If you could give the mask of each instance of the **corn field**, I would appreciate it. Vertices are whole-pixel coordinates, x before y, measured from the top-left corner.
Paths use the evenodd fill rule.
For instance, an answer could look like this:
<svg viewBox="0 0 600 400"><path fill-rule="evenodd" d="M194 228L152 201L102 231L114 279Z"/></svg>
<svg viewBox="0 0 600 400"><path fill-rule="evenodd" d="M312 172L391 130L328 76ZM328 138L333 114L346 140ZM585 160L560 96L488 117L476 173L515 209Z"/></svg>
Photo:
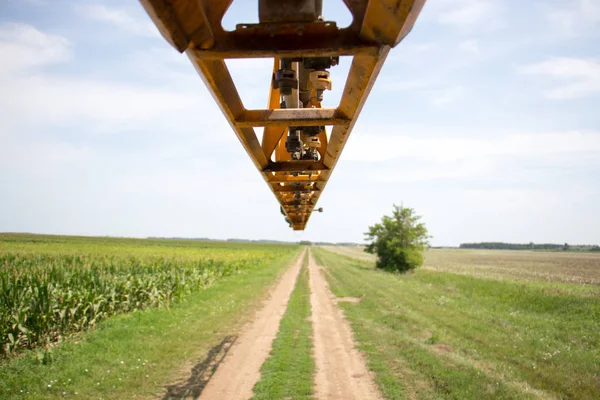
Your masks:
<svg viewBox="0 0 600 400"><path fill-rule="evenodd" d="M58 341L67 336L92 327L100 321L113 315L151 307L167 307L193 292L206 287L220 279L269 262L292 249L279 246L268 248L262 247L241 249L227 244L219 249L210 247L196 249L189 243L181 247L149 246L134 244L115 248L115 244L93 243L61 244L13 242L8 243L0 238L0 337L2 342L0 356L5 357L25 349L41 346Z"/></svg>

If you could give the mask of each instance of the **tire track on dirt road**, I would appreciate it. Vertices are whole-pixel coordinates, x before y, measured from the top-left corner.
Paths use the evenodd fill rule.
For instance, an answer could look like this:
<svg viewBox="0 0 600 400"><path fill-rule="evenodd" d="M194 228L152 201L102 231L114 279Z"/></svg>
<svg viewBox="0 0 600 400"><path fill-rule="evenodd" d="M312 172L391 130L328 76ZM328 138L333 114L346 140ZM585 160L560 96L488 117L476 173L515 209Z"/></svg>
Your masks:
<svg viewBox="0 0 600 400"><path fill-rule="evenodd" d="M335 303L335 298L328 288L325 278L309 250L309 280L310 284L314 342L314 354L317 371L315 379L315 394L317 399L372 400L383 399L372 379L371 374L362 355L356 347L350 325L344 317L342 312Z"/></svg>
<svg viewBox="0 0 600 400"><path fill-rule="evenodd" d="M200 395L199 399L210 399L245 400L253 397L253 388L260 378L260 370L262 365L267 358L271 350L273 341L276 337L281 319L286 310L290 296L294 288L307 250L304 250L294 264L285 271L282 277L270 294L264 305L256 314L253 320L244 328L220 365Z"/></svg>

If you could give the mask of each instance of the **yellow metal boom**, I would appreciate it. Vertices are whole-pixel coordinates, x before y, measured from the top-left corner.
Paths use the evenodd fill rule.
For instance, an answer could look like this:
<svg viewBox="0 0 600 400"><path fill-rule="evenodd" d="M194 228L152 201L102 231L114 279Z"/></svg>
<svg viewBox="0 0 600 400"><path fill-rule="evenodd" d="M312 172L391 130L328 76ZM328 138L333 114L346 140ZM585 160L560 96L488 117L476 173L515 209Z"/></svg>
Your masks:
<svg viewBox="0 0 600 400"><path fill-rule="evenodd" d="M395 46L409 33L426 0L343 0L353 16L353 22L347 28L339 29L334 22L321 20L322 0L258 0L260 23L238 24L234 32L225 31L220 23L232 0L139 0L165 39L180 52L185 52L193 64L255 165L278 200L286 220L295 231L304 229L331 174L390 49ZM267 109L248 110L244 106L225 63L229 58L274 58L273 78ZM322 93L331 86L327 69L335 65L339 56L354 56L339 107L329 109L321 108ZM264 127L262 142L256 136L253 127ZM329 135L324 129L331 126Z"/></svg>

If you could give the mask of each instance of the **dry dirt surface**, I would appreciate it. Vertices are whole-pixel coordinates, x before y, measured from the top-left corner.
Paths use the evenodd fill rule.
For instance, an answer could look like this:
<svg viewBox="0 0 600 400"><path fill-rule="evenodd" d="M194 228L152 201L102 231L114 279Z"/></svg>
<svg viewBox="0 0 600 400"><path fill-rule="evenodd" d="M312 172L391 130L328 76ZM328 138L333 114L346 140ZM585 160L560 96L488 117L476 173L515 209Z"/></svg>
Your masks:
<svg viewBox="0 0 600 400"><path fill-rule="evenodd" d="M265 304L258 312L250 324L244 328L225 358L200 395L200 399L210 399L245 400L253 397L253 388L260 378L260 368L270 353L273 341L278 331L281 318L285 312L292 291L295 285L304 257L303 251L295 264L286 271L271 293Z"/></svg>
<svg viewBox="0 0 600 400"><path fill-rule="evenodd" d="M377 260L377 256L373 254L366 253L363 246L322 246L325 250L342 255L367 261L371 261L375 262Z"/></svg>
<svg viewBox="0 0 600 400"><path fill-rule="evenodd" d="M343 399L347 400L356 399L364 400L383 399L378 391L362 355L356 347L350 325L345 319L341 310L337 307L335 298L330 291L321 270L309 252L309 281L310 281L314 344L314 352L317 371L315 381L315 390L316 398L321 400L330 399Z"/></svg>
<svg viewBox="0 0 600 400"><path fill-rule="evenodd" d="M600 286L600 253L582 252L507 250L456 249L430 249L425 252L425 260L423 269L469 275L486 278L516 280L562 282ZM375 262L378 257L364 252L364 247L354 246L323 246L324 250L357 259Z"/></svg>

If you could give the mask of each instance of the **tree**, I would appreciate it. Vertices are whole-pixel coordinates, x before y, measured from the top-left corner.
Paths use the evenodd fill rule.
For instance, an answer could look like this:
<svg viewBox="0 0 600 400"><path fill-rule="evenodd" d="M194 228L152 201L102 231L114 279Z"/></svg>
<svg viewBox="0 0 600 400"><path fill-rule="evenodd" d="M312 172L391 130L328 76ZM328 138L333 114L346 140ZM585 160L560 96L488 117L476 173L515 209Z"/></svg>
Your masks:
<svg viewBox="0 0 600 400"><path fill-rule="evenodd" d="M423 252L430 237L424 224L420 222L421 217L416 215L412 208L394 205L393 216L383 216L381 222L369 227L369 231L365 233L365 239L370 242L364 251L378 255L377 268L393 271L407 272L423 264Z"/></svg>

